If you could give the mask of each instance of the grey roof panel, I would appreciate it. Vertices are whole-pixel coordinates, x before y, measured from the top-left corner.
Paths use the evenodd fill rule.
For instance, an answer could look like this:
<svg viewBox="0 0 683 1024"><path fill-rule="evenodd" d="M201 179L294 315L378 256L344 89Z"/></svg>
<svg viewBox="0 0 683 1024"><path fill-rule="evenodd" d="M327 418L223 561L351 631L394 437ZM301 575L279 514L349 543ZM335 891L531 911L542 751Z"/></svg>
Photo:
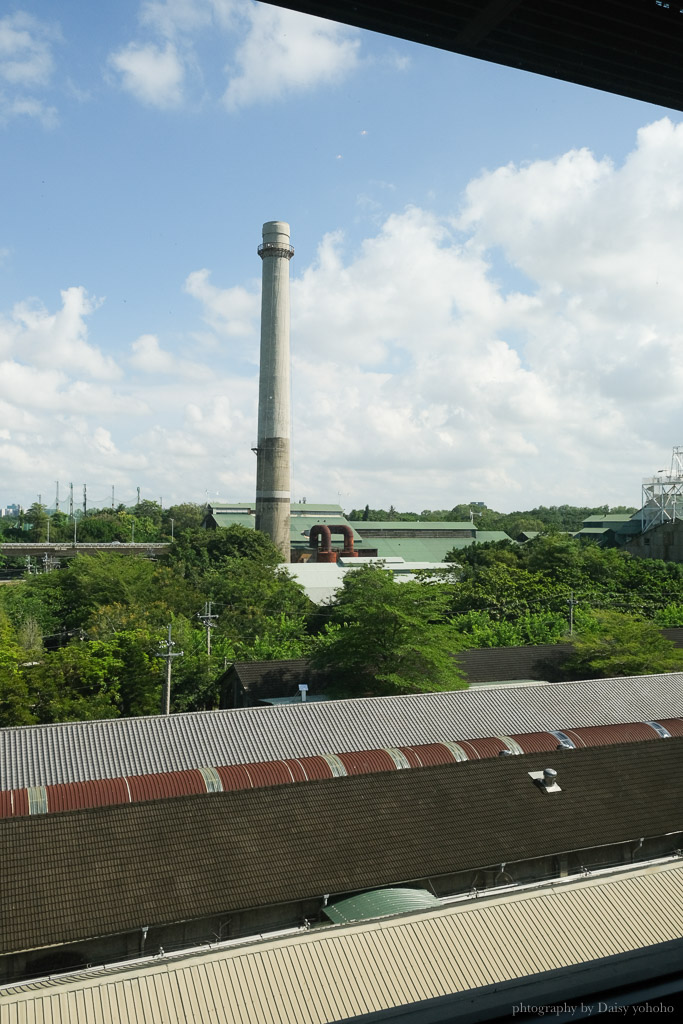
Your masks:
<svg viewBox="0 0 683 1024"><path fill-rule="evenodd" d="M614 973L617 956L624 959L649 946L672 944L683 935L683 867L670 865L637 869L618 876L583 879L566 886L499 897L397 918L381 924L370 922L271 938L264 942L133 963L125 968L99 969L25 983L4 990L0 1008L0 1024L63 1024L65 1017L90 1024L131 1024L131 1005L147 1020L223 1024L327 1024L333 1020L357 1020L359 1014L385 1015L387 1007L396 1007L397 1018L419 1000L455 998L451 1020L466 1015L481 988L496 994L491 1015L503 1016L517 1000L565 1000L572 970L590 971L592 986L584 984L583 993L600 991L599 958ZM553 968L554 989L547 989L549 966ZM540 974L539 987L533 987L533 975ZM558 923L570 921L576 926L559 928Z"/></svg>
<svg viewBox="0 0 683 1024"><path fill-rule="evenodd" d="M683 673L667 674L494 689L481 689L252 708L162 716L80 722L0 729L0 789L180 770L209 765L228 765L313 755L333 751L353 751L555 729L655 720L683 716Z"/></svg>

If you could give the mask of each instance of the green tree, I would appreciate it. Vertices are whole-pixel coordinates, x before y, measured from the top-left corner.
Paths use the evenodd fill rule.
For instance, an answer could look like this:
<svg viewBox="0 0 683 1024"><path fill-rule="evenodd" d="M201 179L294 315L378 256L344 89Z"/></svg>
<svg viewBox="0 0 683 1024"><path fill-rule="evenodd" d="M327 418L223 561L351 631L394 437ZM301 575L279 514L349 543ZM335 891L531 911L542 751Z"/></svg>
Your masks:
<svg viewBox="0 0 683 1024"><path fill-rule="evenodd" d="M34 723L37 719L30 710L30 699L25 677L21 667L22 653L15 632L5 611L0 607L0 727L25 725Z"/></svg>
<svg viewBox="0 0 683 1024"><path fill-rule="evenodd" d="M234 524L225 529L219 528L215 530L197 529L186 530L169 549L163 560L178 575L185 579L197 582L213 571L226 558L236 558L245 559L254 564L276 566L280 563L280 553L265 534L238 524Z"/></svg>
<svg viewBox="0 0 683 1024"><path fill-rule="evenodd" d="M47 655L26 672L31 709L40 723L117 717L119 713L119 673L121 665L110 645L99 641L76 641Z"/></svg>
<svg viewBox="0 0 683 1024"><path fill-rule="evenodd" d="M33 542L42 542L46 540L48 518L45 506L37 502L32 504L25 514L25 520L30 526L28 539Z"/></svg>
<svg viewBox="0 0 683 1024"><path fill-rule="evenodd" d="M330 612L330 621L313 654L313 664L330 672L331 683L328 691L341 695L396 693L458 689L465 685L462 674L452 655L460 646L457 632L447 620L446 596L441 586L412 582L396 583L392 573L373 566L367 566L346 574L344 583Z"/></svg>
<svg viewBox="0 0 683 1024"><path fill-rule="evenodd" d="M188 530L199 529L205 517L207 509L206 505L200 505L192 503L182 503L163 510L162 529L165 539L170 539L172 531L175 539Z"/></svg>
<svg viewBox="0 0 683 1024"><path fill-rule="evenodd" d="M635 616L613 611L598 611L579 620L577 630L571 640L575 651L563 666L563 670L572 674L572 678L602 678L678 671L683 668L683 652L675 648L672 642L665 638L656 624Z"/></svg>

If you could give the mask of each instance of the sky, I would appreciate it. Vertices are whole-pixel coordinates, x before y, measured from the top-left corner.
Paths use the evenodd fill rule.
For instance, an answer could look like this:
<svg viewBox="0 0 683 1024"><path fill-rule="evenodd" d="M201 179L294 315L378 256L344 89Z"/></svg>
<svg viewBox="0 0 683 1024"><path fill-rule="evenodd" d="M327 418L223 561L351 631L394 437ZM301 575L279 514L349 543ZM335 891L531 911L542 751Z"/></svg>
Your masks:
<svg viewBox="0 0 683 1024"><path fill-rule="evenodd" d="M71 482L79 505L86 484L88 505L133 504L137 493L164 503L254 500L261 264L257 254L263 221L284 220L291 224L292 497L353 508L442 509L477 500L503 512L545 505L640 505L641 479L669 466L672 446L683 443L683 114L321 20L248 0L59 0L23 0L0 15L0 504L54 503L58 481L62 503Z"/></svg>

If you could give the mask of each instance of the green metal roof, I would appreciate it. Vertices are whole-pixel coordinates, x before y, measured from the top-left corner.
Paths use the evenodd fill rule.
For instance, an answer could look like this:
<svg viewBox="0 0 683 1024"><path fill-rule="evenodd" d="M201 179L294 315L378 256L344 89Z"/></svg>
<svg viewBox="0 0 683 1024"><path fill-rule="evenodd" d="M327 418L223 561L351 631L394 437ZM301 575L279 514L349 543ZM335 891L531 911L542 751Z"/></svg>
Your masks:
<svg viewBox="0 0 683 1024"><path fill-rule="evenodd" d="M324 514L333 514L344 515L343 508L337 504L303 503L291 502L290 507L291 511L314 516L319 513ZM210 512L224 512L232 510L248 512L255 510L255 501L250 502L231 502L209 503L208 508Z"/></svg>
<svg viewBox="0 0 683 1024"><path fill-rule="evenodd" d="M505 531L492 531L476 530L476 539L478 543L487 542L510 541L513 540Z"/></svg>
<svg viewBox="0 0 683 1024"><path fill-rule="evenodd" d="M614 524L630 522L633 514L627 513L620 513L618 514L592 515L586 518L583 522L585 524L598 522Z"/></svg>
<svg viewBox="0 0 683 1024"><path fill-rule="evenodd" d="M442 906L439 900L426 890L403 888L388 888L365 893L336 902L322 909L325 914L333 923L340 924L417 911L437 909Z"/></svg>
<svg viewBox="0 0 683 1024"><path fill-rule="evenodd" d="M608 532L613 531L613 527L604 527L600 528L592 527L585 527L573 535L577 537L588 535L592 536L597 535L603 535Z"/></svg>
<svg viewBox="0 0 683 1024"><path fill-rule="evenodd" d="M475 538L375 538L369 537L365 539L363 547L367 549L376 549L379 557L400 556L407 562L442 562L448 552L454 549L458 549L476 543Z"/></svg>
<svg viewBox="0 0 683 1024"><path fill-rule="evenodd" d="M402 521L398 520L382 521L348 521L362 535L364 530L393 530L430 531L477 530L471 521L459 522L425 521Z"/></svg>
<svg viewBox="0 0 683 1024"><path fill-rule="evenodd" d="M247 511L242 512L214 510L207 518L213 519L217 526L223 528L227 528L234 524L242 525L247 528L254 528L254 516Z"/></svg>

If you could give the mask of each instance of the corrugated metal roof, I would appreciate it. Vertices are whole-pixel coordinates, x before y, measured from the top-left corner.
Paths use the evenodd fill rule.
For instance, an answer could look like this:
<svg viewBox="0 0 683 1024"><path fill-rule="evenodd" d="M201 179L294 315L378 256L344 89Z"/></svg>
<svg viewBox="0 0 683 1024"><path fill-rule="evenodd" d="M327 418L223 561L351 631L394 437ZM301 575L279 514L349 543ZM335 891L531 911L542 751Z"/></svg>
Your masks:
<svg viewBox="0 0 683 1024"><path fill-rule="evenodd" d="M617 846L644 837L663 837L660 847L672 851L680 845L683 778L683 737L642 743L535 754L284 785L9 819L0 822L0 890L10 898L0 899L0 952L16 952L188 920L209 922L215 915L313 899L328 893L338 896L477 870L485 866L554 856L565 852ZM558 772L561 794L549 799L528 777L551 766ZM622 849L603 853L606 862L621 861Z"/></svg>
<svg viewBox="0 0 683 1024"><path fill-rule="evenodd" d="M535 995L530 976L556 970L561 980L569 968L677 940L683 935L683 867L667 865L552 888L386 920L321 930L236 948L163 959L144 966L82 974L5 989L0 1004L0 1024L64 1024L65 1019L96 1024L140 1024L155 1021L180 1024L326 1024L392 1008L405 1008L419 1001L473 992L486 986L505 986L499 999L509 1012L511 983L525 978L525 996Z"/></svg>
<svg viewBox="0 0 683 1024"><path fill-rule="evenodd" d="M475 538L381 538L368 538L364 541L367 546L376 549L379 557L400 556L407 562L442 562L447 553L455 548L459 549L476 543Z"/></svg>
<svg viewBox="0 0 683 1024"><path fill-rule="evenodd" d="M228 790L302 782L314 778L328 778L334 775L357 775L496 757L504 753L517 754L556 750L559 743L572 747L600 746L643 742L683 735L683 719L672 719L662 722L622 724L521 734L510 737L503 736L421 745L356 752L328 752L317 757L284 759L237 766L210 766L173 772L34 787L0 792L0 818L21 816L25 814L48 813L222 791L221 772L229 779ZM26 798L30 807L26 812Z"/></svg>
<svg viewBox="0 0 683 1024"><path fill-rule="evenodd" d="M369 521L348 521L350 525L362 535L364 531L369 532L380 530L407 530L419 532L428 531L477 530L469 520L460 522L434 521L393 520L385 521Z"/></svg>
<svg viewBox="0 0 683 1024"><path fill-rule="evenodd" d="M583 524L605 523L616 524L627 522L630 522L633 514L623 513L615 513L613 514L597 514L589 516L583 520Z"/></svg>
<svg viewBox="0 0 683 1024"><path fill-rule="evenodd" d="M290 509L292 513L296 513L309 515L326 514L337 514L343 517L344 513L343 509L340 505L336 504L308 502L303 503L291 502ZM250 512L255 512L255 502L222 502L220 503L211 503L207 506L210 512L222 512L233 510Z"/></svg>
<svg viewBox="0 0 683 1024"><path fill-rule="evenodd" d="M118 719L0 729L0 789L20 789L28 786L164 772L213 765L241 764L321 754L331 751L355 751L489 737L495 735L667 719L683 716L683 672L658 675L582 681L523 687L496 688L335 701L138 718Z"/></svg>
<svg viewBox="0 0 683 1024"><path fill-rule="evenodd" d="M376 890L337 901L324 908L323 912L333 923L342 924L356 921L369 920L391 915L404 914L416 911L435 909L441 906L440 900L426 890L422 889L396 887Z"/></svg>

